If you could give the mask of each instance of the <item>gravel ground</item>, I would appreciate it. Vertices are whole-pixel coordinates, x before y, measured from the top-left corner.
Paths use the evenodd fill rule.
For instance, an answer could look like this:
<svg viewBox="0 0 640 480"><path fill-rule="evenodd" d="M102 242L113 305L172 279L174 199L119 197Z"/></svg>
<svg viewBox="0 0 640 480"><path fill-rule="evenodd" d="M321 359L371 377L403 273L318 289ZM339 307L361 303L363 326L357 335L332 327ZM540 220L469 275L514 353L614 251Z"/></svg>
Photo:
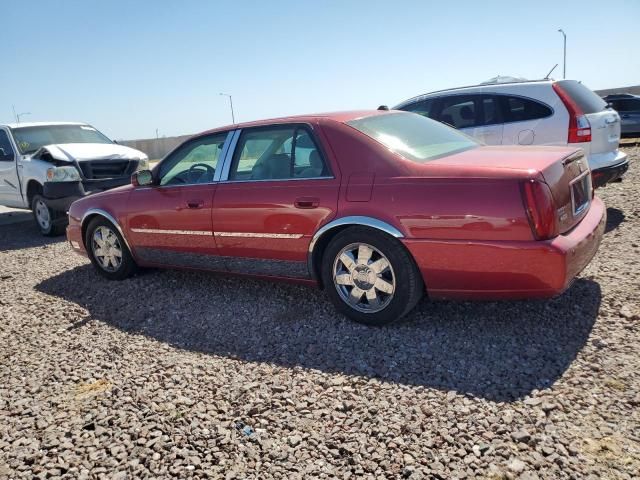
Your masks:
<svg viewBox="0 0 640 480"><path fill-rule="evenodd" d="M0 235L0 478L127 478L146 477L241 478L584 478L637 478L640 471L639 289L640 283L640 147L627 149L636 159L625 180L599 192L608 205L609 222L604 241L594 261L565 295L550 301L484 303L424 301L404 323L379 329L356 325L337 316L322 292L299 286L189 272L151 271L117 284L98 278L87 260L74 254L62 239L43 240L30 222L2 226Z"/></svg>

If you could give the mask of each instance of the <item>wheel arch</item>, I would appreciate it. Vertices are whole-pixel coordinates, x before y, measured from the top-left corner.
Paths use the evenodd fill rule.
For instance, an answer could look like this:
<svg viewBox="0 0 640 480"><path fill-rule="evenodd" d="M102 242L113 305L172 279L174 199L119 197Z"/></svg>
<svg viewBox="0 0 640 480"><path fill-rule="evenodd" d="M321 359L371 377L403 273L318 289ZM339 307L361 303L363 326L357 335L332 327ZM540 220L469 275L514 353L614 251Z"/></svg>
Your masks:
<svg viewBox="0 0 640 480"><path fill-rule="evenodd" d="M83 244L87 249L86 240L86 234L87 228L90 222L95 218L100 217L104 218L114 225L122 237L130 253L132 250L124 233L124 232L116 218L108 212L102 209L93 208L86 211L82 218L81 223L81 231Z"/></svg>
<svg viewBox="0 0 640 480"><path fill-rule="evenodd" d="M336 219L326 224L315 233L309 245L308 256L308 268L312 279L316 280L322 289L323 287L319 267L324 252L330 241L338 234L342 231L350 227L357 226L364 226L378 230L397 239L404 238L404 234L399 229L388 223L373 217L363 216L349 216Z"/></svg>
<svg viewBox="0 0 640 480"><path fill-rule="evenodd" d="M30 179L27 183L26 193L27 199L28 208L31 208L34 196L39 193L41 194L43 191L43 187L41 183L34 179Z"/></svg>

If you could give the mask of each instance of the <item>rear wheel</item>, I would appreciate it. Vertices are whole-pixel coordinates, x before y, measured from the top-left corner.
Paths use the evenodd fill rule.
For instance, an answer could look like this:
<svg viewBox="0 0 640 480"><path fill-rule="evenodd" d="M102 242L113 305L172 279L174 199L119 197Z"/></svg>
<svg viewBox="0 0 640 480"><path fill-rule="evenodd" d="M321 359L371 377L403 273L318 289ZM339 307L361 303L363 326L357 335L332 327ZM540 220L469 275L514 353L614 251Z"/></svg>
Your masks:
<svg viewBox="0 0 640 480"><path fill-rule="evenodd" d="M101 275L111 280L121 280L129 277L133 275L138 268L123 238L116 227L109 221L102 217L97 217L90 222L86 232L85 245L91 261L94 266Z"/></svg>
<svg viewBox="0 0 640 480"><path fill-rule="evenodd" d="M35 221L42 235L47 236L57 236L63 234L66 224L64 212L55 211L50 208L42 196L38 194L35 194L32 200L31 206Z"/></svg>
<svg viewBox="0 0 640 480"><path fill-rule="evenodd" d="M399 319L413 309L424 293L424 285L420 274L412 258L401 243L385 234L366 227L351 227L337 235L329 244L324 253L321 271L326 290L338 310L353 320L370 325L383 325Z"/></svg>

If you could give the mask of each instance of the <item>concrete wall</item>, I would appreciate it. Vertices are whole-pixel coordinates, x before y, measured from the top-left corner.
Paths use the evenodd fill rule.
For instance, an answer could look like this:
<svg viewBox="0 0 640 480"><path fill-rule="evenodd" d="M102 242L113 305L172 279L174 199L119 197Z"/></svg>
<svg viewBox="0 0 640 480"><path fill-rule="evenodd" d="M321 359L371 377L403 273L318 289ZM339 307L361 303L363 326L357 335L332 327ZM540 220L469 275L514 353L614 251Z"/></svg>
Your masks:
<svg viewBox="0 0 640 480"><path fill-rule="evenodd" d="M635 86L624 87L614 88L601 90L597 90L594 92L603 97L610 94L623 93L627 93L636 95L640 95L640 84Z"/></svg>
<svg viewBox="0 0 640 480"><path fill-rule="evenodd" d="M157 160L162 158L175 147L190 137L190 135L183 135L185 136L168 137L147 139L131 140L118 140L119 144L131 147L146 153L150 160Z"/></svg>

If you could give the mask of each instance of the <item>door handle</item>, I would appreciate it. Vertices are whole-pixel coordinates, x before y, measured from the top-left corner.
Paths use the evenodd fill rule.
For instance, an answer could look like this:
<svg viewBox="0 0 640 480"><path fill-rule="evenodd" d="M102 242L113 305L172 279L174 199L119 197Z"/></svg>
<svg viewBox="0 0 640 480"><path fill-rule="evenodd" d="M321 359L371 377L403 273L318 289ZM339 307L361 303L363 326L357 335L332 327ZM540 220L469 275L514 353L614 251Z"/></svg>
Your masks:
<svg viewBox="0 0 640 480"><path fill-rule="evenodd" d="M187 201L185 204L177 206L176 210L180 211L186 208L191 209L199 209L203 207L204 205L204 201L202 200L190 200L192 201Z"/></svg>
<svg viewBox="0 0 640 480"><path fill-rule="evenodd" d="M300 197L295 200L294 205L297 208L304 209L308 209L317 208L319 205L319 199L314 197Z"/></svg>

